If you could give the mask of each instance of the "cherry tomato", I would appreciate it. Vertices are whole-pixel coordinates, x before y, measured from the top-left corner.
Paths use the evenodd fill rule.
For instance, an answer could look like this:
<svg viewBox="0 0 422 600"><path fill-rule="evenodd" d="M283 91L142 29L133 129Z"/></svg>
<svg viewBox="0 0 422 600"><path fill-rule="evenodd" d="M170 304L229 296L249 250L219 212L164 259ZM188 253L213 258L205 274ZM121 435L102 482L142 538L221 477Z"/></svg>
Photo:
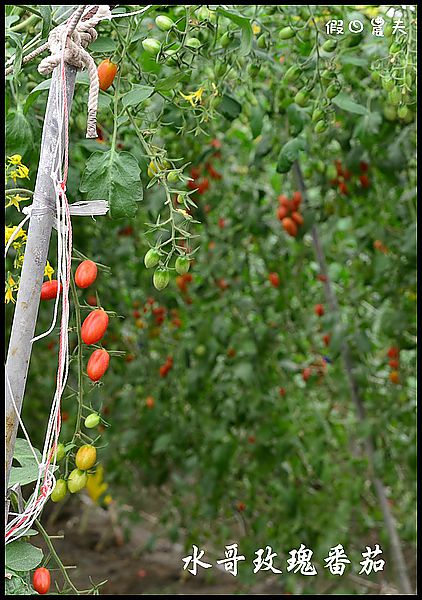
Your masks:
<svg viewBox="0 0 422 600"><path fill-rule="evenodd" d="M109 318L106 312L102 309L98 309L93 311L87 316L82 325L81 332L82 341L88 345L96 343L103 337L108 326Z"/></svg>
<svg viewBox="0 0 422 600"><path fill-rule="evenodd" d="M41 300L48 300L55 299L57 295L58 284L58 280L53 280L45 282L42 284L41 293ZM60 284L60 289L59 293L63 292L62 291L62 284Z"/></svg>
<svg viewBox="0 0 422 600"><path fill-rule="evenodd" d="M75 461L76 467L82 471L85 471L91 468L95 463L97 459L97 452L95 447L89 444L80 447L76 454Z"/></svg>
<svg viewBox="0 0 422 600"><path fill-rule="evenodd" d="M88 476L86 472L76 468L70 474L68 478L68 489L70 493L76 493L83 489L86 485L88 480Z"/></svg>
<svg viewBox="0 0 422 600"><path fill-rule="evenodd" d="M272 286L277 288L278 286L279 288L280 280L279 276L277 273L273 272L268 275L268 278Z"/></svg>
<svg viewBox="0 0 422 600"><path fill-rule="evenodd" d="M59 502L64 499L67 493L67 484L65 480L63 479L58 479L52 492L50 497L52 501L56 503Z"/></svg>
<svg viewBox="0 0 422 600"><path fill-rule="evenodd" d="M79 264L75 274L75 282L78 287L84 289L89 287L96 280L97 274L97 265L93 261L89 260L85 260Z"/></svg>
<svg viewBox="0 0 422 600"><path fill-rule="evenodd" d="M300 226L303 225L304 221L303 217L302 216L299 212L292 212L292 219L296 224Z"/></svg>
<svg viewBox="0 0 422 600"><path fill-rule="evenodd" d="M310 367L306 367L303 371L302 373L302 377L305 382L309 379L312 373L311 369Z"/></svg>
<svg viewBox="0 0 422 600"><path fill-rule="evenodd" d="M324 315L325 312L324 307L322 304L317 304L316 306L315 304L314 310L315 314L320 317Z"/></svg>
<svg viewBox="0 0 422 600"><path fill-rule="evenodd" d="M50 588L51 583L51 579L49 570L43 567L42 567L35 570L33 577L33 584L34 590L40 594L47 594Z"/></svg>
<svg viewBox="0 0 422 600"><path fill-rule="evenodd" d="M97 413L91 413L91 414L87 416L84 423L85 427L90 429L98 426L100 422L101 418L100 417Z"/></svg>
<svg viewBox="0 0 422 600"><path fill-rule="evenodd" d="M297 226L296 224L291 218L287 217L282 220L282 225L284 229L290 236L295 237L296 237L297 233Z"/></svg>
<svg viewBox="0 0 422 600"><path fill-rule="evenodd" d="M87 373L89 378L93 381L97 381L101 379L101 378L107 370L109 365L110 357L109 353L104 349L96 349L92 354L88 362L87 369Z"/></svg>
<svg viewBox="0 0 422 600"><path fill-rule="evenodd" d="M388 357L391 358L398 358L399 354L399 348L395 347L390 347L387 353Z"/></svg>
<svg viewBox="0 0 422 600"><path fill-rule="evenodd" d="M99 82L99 86L102 91L106 91L112 84L114 80L118 68L116 64L112 63L110 60L106 59L100 63L97 70L98 74Z"/></svg>

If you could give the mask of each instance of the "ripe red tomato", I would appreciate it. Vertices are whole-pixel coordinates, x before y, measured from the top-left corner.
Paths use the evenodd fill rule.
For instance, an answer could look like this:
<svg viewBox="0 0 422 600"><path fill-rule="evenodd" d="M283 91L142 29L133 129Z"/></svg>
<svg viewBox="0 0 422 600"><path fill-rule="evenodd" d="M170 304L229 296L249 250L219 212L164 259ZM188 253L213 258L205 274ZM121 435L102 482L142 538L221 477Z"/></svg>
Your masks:
<svg viewBox="0 0 422 600"><path fill-rule="evenodd" d="M34 590L40 594L47 594L50 588L51 583L51 579L49 570L43 567L42 567L35 570L33 577L33 584Z"/></svg>
<svg viewBox="0 0 422 600"><path fill-rule="evenodd" d="M148 409L152 409L154 407L155 401L154 403L154 398L152 396L148 396L145 401L146 406Z"/></svg>
<svg viewBox="0 0 422 600"><path fill-rule="evenodd" d="M97 300L95 295L89 295L87 299L87 303L91 306L97 306Z"/></svg>
<svg viewBox="0 0 422 600"><path fill-rule="evenodd" d="M327 277L326 275L322 274L318 274L317 277L318 280L322 282L326 282L328 278Z"/></svg>
<svg viewBox="0 0 422 600"><path fill-rule="evenodd" d="M273 272L268 275L268 278L270 282L273 287L279 287L280 281L279 275L277 273Z"/></svg>
<svg viewBox="0 0 422 600"><path fill-rule="evenodd" d="M282 194L278 196L278 199L279 205L284 207L288 210L290 210L291 206L290 199L289 201L288 197Z"/></svg>
<svg viewBox="0 0 422 600"><path fill-rule="evenodd" d="M218 225L222 230L225 226L225 222L224 218L220 217L218 220Z"/></svg>
<svg viewBox="0 0 422 600"><path fill-rule="evenodd" d="M284 387L280 387L279 390L279 394L282 398L283 397L286 395L286 391Z"/></svg>
<svg viewBox="0 0 422 600"><path fill-rule="evenodd" d="M98 74L99 82L99 86L102 91L106 91L112 84L114 80L118 68L116 64L112 63L110 60L106 59L100 63L97 70Z"/></svg>
<svg viewBox="0 0 422 600"><path fill-rule="evenodd" d="M388 357L391 358L398 358L399 356L399 348L397 347L390 347L387 353Z"/></svg>
<svg viewBox="0 0 422 600"><path fill-rule="evenodd" d="M41 293L41 300L48 300L55 299L57 295L58 284L58 280L53 280L45 282L42 284ZM62 291L62 284L60 284L60 289L59 293L63 292Z"/></svg>
<svg viewBox="0 0 422 600"><path fill-rule="evenodd" d="M282 225L284 229L290 236L295 237L296 237L297 233L297 226L295 222L290 218L287 217L282 220Z"/></svg>
<svg viewBox="0 0 422 600"><path fill-rule="evenodd" d="M399 367L399 361L396 359L392 359L389 361L389 365L392 369L397 370Z"/></svg>
<svg viewBox="0 0 422 600"><path fill-rule="evenodd" d="M217 171L214 168L211 164L207 163L206 167L208 174L209 172L210 177L217 180L221 180L222 178L222 174Z"/></svg>
<svg viewBox="0 0 422 600"><path fill-rule="evenodd" d="M368 176L364 174L363 174L361 175L360 175L359 179L362 187L366 189L370 187L370 182Z"/></svg>
<svg viewBox="0 0 422 600"><path fill-rule="evenodd" d="M201 194L202 194L209 189L209 181L207 178L203 178L201 182L198 185L198 193Z"/></svg>
<svg viewBox="0 0 422 600"><path fill-rule="evenodd" d="M339 187L339 191L344 195L348 195L348 190L347 186L344 182L340 182L338 186Z"/></svg>
<svg viewBox="0 0 422 600"><path fill-rule="evenodd" d="M197 179L200 177L201 173L201 172L200 168L196 167L192 167L190 173L190 174L193 179Z"/></svg>
<svg viewBox="0 0 422 600"><path fill-rule="evenodd" d="M309 379L312 373L312 371L310 367L306 367L303 371L302 373L302 377L305 382Z"/></svg>
<svg viewBox="0 0 422 600"><path fill-rule="evenodd" d="M361 161L360 164L360 169L361 173L367 173L369 168L369 164L364 161Z"/></svg>
<svg viewBox="0 0 422 600"><path fill-rule="evenodd" d="M326 346L328 346L330 342L330 335L328 334L323 335L323 338L322 338L325 345Z"/></svg>
<svg viewBox="0 0 422 600"><path fill-rule="evenodd" d="M106 312L102 309L98 309L93 311L87 316L82 325L81 332L82 341L88 345L96 343L103 337L108 326L109 318Z"/></svg>
<svg viewBox="0 0 422 600"><path fill-rule="evenodd" d="M288 209L284 206L279 206L277 210L277 218L281 221L288 216Z"/></svg>
<svg viewBox="0 0 422 600"><path fill-rule="evenodd" d="M248 442L252 444L254 444L256 441L256 437L254 435L250 435L248 438Z"/></svg>
<svg viewBox="0 0 422 600"><path fill-rule="evenodd" d="M302 201L302 195L300 191L296 191L293 193L292 200L293 207L296 211L298 209Z"/></svg>
<svg viewBox="0 0 422 600"><path fill-rule="evenodd" d="M100 380L109 367L110 356L108 352L104 349L98 349L94 351L89 359L87 367L87 373L89 377L92 381L96 381Z"/></svg>
<svg viewBox="0 0 422 600"><path fill-rule="evenodd" d="M75 273L75 282L78 287L84 289L90 286L96 280L97 274L97 266L92 260L86 260L80 263Z"/></svg>
<svg viewBox="0 0 422 600"><path fill-rule="evenodd" d="M316 306L315 304L314 310L315 314L320 317L324 315L325 311L323 305L321 304L317 304Z"/></svg>
<svg viewBox="0 0 422 600"><path fill-rule="evenodd" d="M299 212L294 211L291 216L292 216L293 221L298 225L300 226L303 225L304 221L303 217L302 216Z"/></svg>

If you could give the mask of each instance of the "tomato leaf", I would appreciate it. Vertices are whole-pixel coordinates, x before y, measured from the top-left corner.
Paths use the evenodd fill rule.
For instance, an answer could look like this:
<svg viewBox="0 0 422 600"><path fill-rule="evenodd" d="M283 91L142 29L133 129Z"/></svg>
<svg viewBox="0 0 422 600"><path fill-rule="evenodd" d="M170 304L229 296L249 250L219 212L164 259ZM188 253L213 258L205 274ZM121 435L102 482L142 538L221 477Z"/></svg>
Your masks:
<svg viewBox="0 0 422 600"><path fill-rule="evenodd" d="M27 440L18 438L15 445L13 458L21 465L20 467L14 466L12 467L9 480L9 488L16 484L25 485L37 480L39 470L37 461L34 455L35 454L40 463L42 459L40 452L34 448L34 454L32 451Z"/></svg>
<svg viewBox="0 0 422 600"><path fill-rule="evenodd" d="M238 117L240 113L242 108L238 101L232 97L226 94L222 95L222 100L219 106L219 110L224 117L231 121Z"/></svg>
<svg viewBox="0 0 422 600"><path fill-rule="evenodd" d="M18 572L23 572L35 569L41 562L43 558L43 553L41 549L35 547L29 543L18 540L13 542L12 542L6 546L5 557L5 563L8 568Z"/></svg>
<svg viewBox="0 0 422 600"><path fill-rule="evenodd" d="M123 96L122 101L124 107L135 106L142 102L151 96L154 92L154 88L146 85L135 84L130 91Z"/></svg>
<svg viewBox="0 0 422 600"><path fill-rule="evenodd" d="M287 173L291 168L295 160L297 160L301 151L305 150L305 141L303 137L298 137L288 141L282 148L279 155L276 170L280 173Z"/></svg>
<svg viewBox="0 0 422 600"><path fill-rule="evenodd" d="M51 5L38 5L38 9L41 14L43 21L42 27L41 38L47 38L51 28L52 20Z"/></svg>
<svg viewBox="0 0 422 600"><path fill-rule="evenodd" d="M143 189L140 174L141 173L138 162L133 155L127 152L118 153L112 149L106 152L95 152L87 161L80 185L80 191L86 193L88 200L103 199L109 201L110 216L114 219L133 218L137 210L137 202L143 200Z"/></svg>
<svg viewBox="0 0 422 600"><path fill-rule="evenodd" d="M253 33L251 25L249 19L219 6L218 7L217 12L222 15L229 19L241 28L242 34L240 46L237 50L238 55L245 56L249 54L252 48Z"/></svg>
<svg viewBox="0 0 422 600"><path fill-rule="evenodd" d="M342 110L356 114L365 115L370 114L367 108L357 103L350 99L348 95L344 93L341 93L332 99L332 103Z"/></svg>

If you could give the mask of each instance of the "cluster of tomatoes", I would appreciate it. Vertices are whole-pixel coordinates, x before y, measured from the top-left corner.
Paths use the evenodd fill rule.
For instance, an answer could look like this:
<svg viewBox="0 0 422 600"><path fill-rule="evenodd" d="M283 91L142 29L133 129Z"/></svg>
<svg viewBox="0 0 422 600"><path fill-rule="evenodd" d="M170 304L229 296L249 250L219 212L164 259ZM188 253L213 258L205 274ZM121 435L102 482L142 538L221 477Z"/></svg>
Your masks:
<svg viewBox="0 0 422 600"><path fill-rule="evenodd" d="M197 193L201 195L208 191L210 186L209 178L216 180L222 180L222 174L215 169L211 161L209 159L205 164L203 168L201 166L195 166L191 168L190 173L192 180L188 181L188 188L191 190L196 190ZM218 150L221 148L221 142L216 139L211 142L212 146ZM221 158L221 154L218 151L213 154L213 158ZM204 167L206 174L202 172Z"/></svg>
<svg viewBox="0 0 422 600"><path fill-rule="evenodd" d="M340 160L335 160L334 165L336 170L337 176L330 180L330 184L337 187L340 193L345 196L349 195L349 186L347 182L353 183L353 173L343 165ZM361 161L359 165L359 181L361 189L368 189L370 186L370 181L368 176L369 166L367 162Z"/></svg>
<svg viewBox="0 0 422 600"><path fill-rule="evenodd" d="M387 355L389 359L389 367L392 369L389 375L390 381L394 384L400 384L400 378L398 370L399 368L399 355L400 351L399 348L393 346L388 349Z"/></svg>
<svg viewBox="0 0 422 600"><path fill-rule="evenodd" d="M143 307L143 313L147 315L149 314L153 317L155 325L159 327L164 323L167 313L166 307L157 305L155 299L151 297L149 297ZM145 327L145 323L141 318L141 313L139 309L140 304L138 300L133 303L134 310L132 314L135 319L136 328L142 329ZM176 328L181 327L182 323L181 319L179 317L179 310L174 308L170 310L171 320L171 324Z"/></svg>
<svg viewBox="0 0 422 600"><path fill-rule="evenodd" d="M159 367L159 373L162 378L165 378L168 374L168 372L172 369L173 365L173 358L172 356L168 356L165 363Z"/></svg>
<svg viewBox="0 0 422 600"><path fill-rule="evenodd" d="M277 217L280 221L285 231L292 237L296 237L298 232L298 228L302 226L304 222L303 216L301 214L299 209L302 201L302 196L299 191L295 191L291 199L282 194L278 198L279 206L277 210Z"/></svg>

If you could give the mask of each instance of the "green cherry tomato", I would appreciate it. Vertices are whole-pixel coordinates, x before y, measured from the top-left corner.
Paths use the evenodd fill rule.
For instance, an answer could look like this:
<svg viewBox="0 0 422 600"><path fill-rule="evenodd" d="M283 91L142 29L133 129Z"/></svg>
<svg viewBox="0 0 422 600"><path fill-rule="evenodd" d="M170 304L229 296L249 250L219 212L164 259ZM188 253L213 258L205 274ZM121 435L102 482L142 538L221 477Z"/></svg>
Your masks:
<svg viewBox="0 0 422 600"><path fill-rule="evenodd" d="M174 27L174 22L169 17L162 15L160 15L156 17L155 22L158 28L163 31L168 31Z"/></svg>
<svg viewBox="0 0 422 600"><path fill-rule="evenodd" d="M57 446L55 454L56 460L56 462L60 462L65 456L66 454L65 447L63 443L59 443Z"/></svg>
<svg viewBox="0 0 422 600"><path fill-rule="evenodd" d="M201 45L200 39L193 37L186 39L185 46L187 46L189 48L194 49L198 49Z"/></svg>
<svg viewBox="0 0 422 600"><path fill-rule="evenodd" d="M76 468L70 474L68 478L67 486L70 493L76 493L83 489L86 485L88 480L88 476L86 472Z"/></svg>
<svg viewBox="0 0 422 600"><path fill-rule="evenodd" d="M190 266L190 262L188 258L183 256L179 256L176 260L175 264L175 268L178 274L182 275L186 274L189 270Z"/></svg>
<svg viewBox="0 0 422 600"><path fill-rule="evenodd" d="M97 427L99 424L101 419L100 416L96 413L92 413L86 417L84 424L85 424L85 427L89 429Z"/></svg>
<svg viewBox="0 0 422 600"><path fill-rule="evenodd" d="M301 107L306 107L309 101L309 94L303 90L300 90L295 96L294 100L296 104L297 104Z"/></svg>
<svg viewBox="0 0 422 600"><path fill-rule="evenodd" d="M164 289L168 285L170 277L169 271L165 269L158 269L154 272L153 279L153 284L156 289L160 291Z"/></svg>
<svg viewBox="0 0 422 600"><path fill-rule="evenodd" d="M332 83L331 83L326 90L326 92L327 98L331 99L335 97L340 93L341 89L341 85L336 81Z"/></svg>
<svg viewBox="0 0 422 600"><path fill-rule="evenodd" d="M328 39L323 43L322 48L322 50L328 53L331 53L336 49L337 45L337 41L333 39Z"/></svg>
<svg viewBox="0 0 422 600"><path fill-rule="evenodd" d="M159 263L161 255L159 251L155 248L150 248L147 252L144 258L144 263L147 269L148 268L153 268Z"/></svg>
<svg viewBox="0 0 422 600"><path fill-rule="evenodd" d="M161 49L161 45L159 41L153 38L147 38L142 41L142 45L145 51L152 56L157 56Z"/></svg>
<svg viewBox="0 0 422 600"><path fill-rule="evenodd" d="M295 36L295 31L290 27L285 27L280 30L279 35L280 39L285 40L290 39Z"/></svg>
<svg viewBox="0 0 422 600"><path fill-rule="evenodd" d="M50 497L53 502L59 502L64 499L67 493L67 484L65 480L63 479L58 479L52 492Z"/></svg>
<svg viewBox="0 0 422 600"><path fill-rule="evenodd" d="M300 78L302 72L299 66L293 65L286 72L284 76L285 81L291 83L295 82L296 81Z"/></svg>

